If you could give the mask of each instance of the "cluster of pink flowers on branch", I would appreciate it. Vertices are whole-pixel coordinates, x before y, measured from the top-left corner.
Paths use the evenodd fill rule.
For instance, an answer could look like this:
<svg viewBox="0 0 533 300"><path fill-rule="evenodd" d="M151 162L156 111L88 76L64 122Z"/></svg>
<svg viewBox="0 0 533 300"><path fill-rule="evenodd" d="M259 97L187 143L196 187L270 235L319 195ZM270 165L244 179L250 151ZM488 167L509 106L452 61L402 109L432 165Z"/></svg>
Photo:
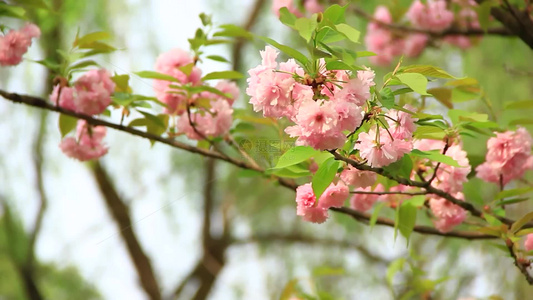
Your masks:
<svg viewBox="0 0 533 300"><path fill-rule="evenodd" d="M115 83L111 80L109 72L103 68L96 70L91 70L82 75L71 87L64 84L57 84L54 88L50 96L50 100L57 105L63 108L87 115L97 115L103 113L107 107L111 104L111 96L115 89ZM105 127L92 127L84 121L80 120L78 122L76 138L70 137L63 139L60 145L60 149L68 156L83 161L99 158L107 153L108 148L102 145L102 141L106 134Z"/></svg>
<svg viewBox="0 0 533 300"><path fill-rule="evenodd" d="M349 189L341 180L336 184L332 183L324 192L317 201L316 196L313 191L311 184L307 184L299 186L296 191L297 215L301 216L306 221L317 223L323 223L328 217L328 209L331 207L341 207L349 195Z"/></svg>
<svg viewBox="0 0 533 300"><path fill-rule="evenodd" d="M58 106L84 114L91 115L97 115L103 113L107 107L111 104L111 96L115 89L115 84L111 79L109 72L103 68L96 70L90 70L83 75L74 83L72 87L66 86L59 84L55 86L49 99Z"/></svg>
<svg viewBox="0 0 533 300"><path fill-rule="evenodd" d="M403 55L410 57L418 57L430 42L430 34L415 32L409 32L401 29L396 30L378 23L397 25L387 7L383 6L379 6L374 13L374 19L379 22L370 22L367 28L367 33L365 40L368 49L378 55L370 58L372 62L378 65L389 65L395 57ZM478 5L475 1L454 1L451 4L444 0L428 0L425 4L418 0L415 0L412 4L405 16L412 26L416 29L425 30L429 32L438 33L442 32L453 27L460 30L476 29L480 28L477 12L473 9ZM463 49L470 47L473 40L479 38L455 34L444 36L444 41L457 46ZM457 6L458 12L454 13L451 6Z"/></svg>
<svg viewBox="0 0 533 300"><path fill-rule="evenodd" d="M284 130L292 137L298 137L296 145L307 145L319 150L339 148L343 146L347 139L343 131L353 131L360 125L363 119L363 107L370 96L370 87L374 85L374 72L370 70L357 71L355 78L350 78L350 73L343 70L326 70L325 63L320 61L317 74L313 77L307 73L292 59L278 65L276 61L278 52L269 46L261 54L263 59L261 64L249 71L248 87L246 93L251 97L250 101L253 105L255 111L263 111L263 116L278 118L285 117L296 124Z"/></svg>
<svg viewBox="0 0 533 300"><path fill-rule="evenodd" d="M495 183L504 186L511 181L522 177L527 170L533 169L533 157L531 154L532 138L528 131L523 127L519 127L516 131L508 131L501 133L496 133L496 137L490 138L487 142L487 148L486 161L476 168L477 176L485 181Z"/></svg>
<svg viewBox="0 0 533 300"><path fill-rule="evenodd" d="M103 144L103 140L106 135L106 128L102 126L94 126L90 125L84 120L78 120L76 133L76 137L67 137L62 140L59 146L62 151L68 156L82 161L96 159L104 155L108 152L108 147Z"/></svg>
<svg viewBox="0 0 533 300"><path fill-rule="evenodd" d="M28 50L32 43L32 38L39 38L41 34L40 29L36 25L32 24L26 24L22 29L18 30L11 30L6 34L4 36L0 36L0 66L14 66L18 64L22 61L22 57Z"/></svg>
<svg viewBox="0 0 533 300"><path fill-rule="evenodd" d="M158 99L166 104L166 113L180 117L176 124L178 132L184 134L190 139L201 140L211 137L224 136L230 130L233 120L232 116L233 110L231 106L240 93L239 89L235 83L223 80L218 82L214 88L227 96L223 96L207 91L203 91L199 93L189 93L185 87L191 87L200 86L204 84L201 78L201 70L196 65L196 59L181 49L174 49L159 56L155 66L157 72L175 77L178 83L159 79L154 81L154 89Z"/></svg>

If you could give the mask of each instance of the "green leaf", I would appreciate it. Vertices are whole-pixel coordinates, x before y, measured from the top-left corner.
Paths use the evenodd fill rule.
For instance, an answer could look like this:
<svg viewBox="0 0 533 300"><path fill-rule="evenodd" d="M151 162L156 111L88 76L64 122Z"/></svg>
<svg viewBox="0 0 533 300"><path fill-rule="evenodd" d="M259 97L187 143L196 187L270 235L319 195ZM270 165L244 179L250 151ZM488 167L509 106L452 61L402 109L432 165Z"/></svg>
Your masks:
<svg viewBox="0 0 533 300"><path fill-rule="evenodd" d="M295 22L296 24L297 17L288 10L287 7L283 6L285 7L281 7L279 11L280 15L280 18L279 18L282 23L292 28L294 28Z"/></svg>
<svg viewBox="0 0 533 300"><path fill-rule="evenodd" d="M462 110L452 109L448 111L448 114L453 124L457 125L464 122L487 122L488 120L488 115L486 114L481 114L473 112L469 112Z"/></svg>
<svg viewBox="0 0 533 300"><path fill-rule="evenodd" d="M456 79L458 78L448 73L442 69L434 66L428 65L411 65L413 66L408 66L399 70L404 73L417 73L430 77L449 79Z"/></svg>
<svg viewBox="0 0 533 300"><path fill-rule="evenodd" d="M439 150L422 151L417 149L413 149L411 153L411 154L419 157L426 158L430 160L443 163L450 166L459 167L466 167L464 166L460 166L457 161L452 158L449 156L441 154Z"/></svg>
<svg viewBox="0 0 533 300"><path fill-rule="evenodd" d="M309 43L316 28L318 24L316 20L317 19L298 18L295 22L294 27L298 32L301 37L302 37Z"/></svg>
<svg viewBox="0 0 533 300"><path fill-rule="evenodd" d="M77 70L85 68L91 66L99 66L99 64L93 60L81 60L83 61L79 61L69 66L69 70Z"/></svg>
<svg viewBox="0 0 533 300"><path fill-rule="evenodd" d="M513 120L510 122L509 123L510 126L523 125L533 125L533 119L527 118L523 118L525 119L519 119Z"/></svg>
<svg viewBox="0 0 533 300"><path fill-rule="evenodd" d="M106 40L111 38L111 36L108 32L100 31L101 32L96 32L90 33L82 37L76 37L76 38L73 44L73 47L77 47L84 48L84 46L86 46L98 41Z"/></svg>
<svg viewBox="0 0 533 300"><path fill-rule="evenodd" d="M122 75L118 75L118 74L111 77L111 79L116 85L116 86L115 90L119 92L126 92L124 93L130 92L129 82L130 76L126 74Z"/></svg>
<svg viewBox="0 0 533 300"><path fill-rule="evenodd" d="M321 267L320 267L317 267L313 269L312 273L313 277L324 276L336 276L345 275L346 273L346 271L342 268Z"/></svg>
<svg viewBox="0 0 533 300"><path fill-rule="evenodd" d="M392 287L393 285L393 279L395 274L403 269L404 265L406 261L405 258L399 258L394 261L388 266L386 274L387 283Z"/></svg>
<svg viewBox="0 0 533 300"><path fill-rule="evenodd" d="M12 2L15 4L23 6L36 8L41 9L48 9L48 7L46 3L42 0L13 0Z"/></svg>
<svg viewBox="0 0 533 300"><path fill-rule="evenodd" d="M427 90L428 93L432 95L435 99L448 108L451 109L453 108L452 97L452 89L441 87L437 88L432 88Z"/></svg>
<svg viewBox="0 0 533 300"><path fill-rule="evenodd" d="M60 114L59 116L58 125L60 130L61 136L62 137L64 137L69 133L76 128L78 119L64 114Z"/></svg>
<svg viewBox="0 0 533 300"><path fill-rule="evenodd" d="M229 63L229 61L225 58L221 56L217 55L208 55L210 56L206 56L206 58L214 61L221 62Z"/></svg>
<svg viewBox="0 0 533 300"><path fill-rule="evenodd" d="M492 226L498 226L502 225L501 221L500 221L495 217L489 214L484 214L483 216L488 223Z"/></svg>
<svg viewBox="0 0 533 300"><path fill-rule="evenodd" d="M409 155L404 155L401 159L389 165L384 167L384 168L387 172L388 173L394 176L399 176L405 178L410 178L413 167L413 163Z"/></svg>
<svg viewBox="0 0 533 300"><path fill-rule="evenodd" d="M391 89L387 87L380 91L380 101L381 103L384 107L389 109L393 107L395 102L395 98L393 93Z"/></svg>
<svg viewBox="0 0 533 300"><path fill-rule="evenodd" d="M510 229L510 233L514 233L521 229L521 228L532 220L533 220L533 212L530 212L528 213L514 223L513 224Z"/></svg>
<svg viewBox="0 0 533 300"><path fill-rule="evenodd" d="M496 205L498 206L502 206L514 204L519 203L526 201L527 201L531 198L527 197L523 197L521 198L514 198L506 200L499 201Z"/></svg>
<svg viewBox="0 0 533 300"><path fill-rule="evenodd" d="M333 60L335 61L330 61L326 63L326 69L329 70L353 70L353 67L348 65L345 63L341 61Z"/></svg>
<svg viewBox="0 0 533 300"><path fill-rule="evenodd" d="M414 206L417 207L422 207L426 201L426 197L423 195L415 195L417 196L412 196L412 197L404 201L404 203L409 203Z"/></svg>
<svg viewBox="0 0 533 300"><path fill-rule="evenodd" d="M524 100L522 101L518 101L506 102L505 105L505 109L520 109L518 110L525 109L529 109L533 108L533 100Z"/></svg>
<svg viewBox="0 0 533 300"><path fill-rule="evenodd" d="M376 223L379 216L379 213L381 210L386 204L385 202L378 202L378 204L374 206L374 208L373 212L369 221L369 225L371 229L374 227Z"/></svg>
<svg viewBox="0 0 533 300"><path fill-rule="evenodd" d="M139 112L140 113L144 115L146 119L150 121L154 124L166 130L166 129L168 126L168 117L166 123L165 120L164 116L168 116L169 115L163 114L156 116L144 111L138 110Z"/></svg>
<svg viewBox="0 0 533 300"><path fill-rule="evenodd" d="M336 30L344 35L351 41L355 43L359 43L360 32L354 28L346 24L343 23L341 24L336 25Z"/></svg>
<svg viewBox="0 0 533 300"><path fill-rule="evenodd" d="M288 46L283 45L267 37L258 36L258 38L271 45L275 47L289 56L300 62L302 65L306 65L308 61L308 58L303 54L297 50L292 48Z"/></svg>
<svg viewBox="0 0 533 300"><path fill-rule="evenodd" d="M204 13L201 13L199 16L199 17L201 20L203 26L207 26L212 24L212 18L211 16Z"/></svg>
<svg viewBox="0 0 533 300"><path fill-rule="evenodd" d="M142 71L138 72L135 72L136 75L142 78L153 79L169 81L176 82L180 82L178 79L170 75L165 74L153 71Z"/></svg>
<svg viewBox="0 0 533 300"><path fill-rule="evenodd" d="M21 19L26 19L25 13L26 15L26 13L25 9L19 6L9 5L2 2L0 2L0 16L4 16L9 17Z"/></svg>
<svg viewBox="0 0 533 300"><path fill-rule="evenodd" d="M345 22L345 12L347 8L347 5L343 6L342 6L335 4L326 9L323 14L324 21L325 20L327 20L333 23L333 24L337 24Z"/></svg>
<svg viewBox="0 0 533 300"><path fill-rule="evenodd" d="M424 75L417 73L401 73L403 74L398 74L394 76L399 80L399 81L412 89L416 92L422 95L427 95L431 96L432 95L428 94L426 90L428 81L426 77Z"/></svg>
<svg viewBox="0 0 533 300"><path fill-rule="evenodd" d="M279 159L275 167L273 168L278 169L285 168L292 165L298 164L310 158L320 152L308 146L297 146L290 149L283 154Z"/></svg>
<svg viewBox="0 0 533 300"><path fill-rule="evenodd" d="M397 220L400 233L405 237L407 241L407 245L409 245L409 239L414 227L416 223L417 207L410 202L405 201L400 207L399 210L399 220Z"/></svg>
<svg viewBox="0 0 533 300"><path fill-rule="evenodd" d="M495 200L498 200L506 198L511 197L522 195L530 192L533 191L533 188L529 187L525 187L527 188L518 188L507 190L502 191L495 196Z"/></svg>
<svg viewBox="0 0 533 300"><path fill-rule="evenodd" d="M265 175L275 175L280 177L291 178L298 178L310 176L312 175L310 171L307 169L301 168L296 165L292 165L294 166L289 166L285 168L279 169L268 169L265 171Z"/></svg>
<svg viewBox="0 0 533 300"><path fill-rule="evenodd" d="M377 54L373 52L369 51L357 51L356 53L358 58L359 57L363 57L376 56Z"/></svg>
<svg viewBox="0 0 533 300"><path fill-rule="evenodd" d="M240 37L248 39L252 39L253 35L249 32L242 28L236 25L230 24L227 24L219 26L222 30L222 31L217 32L212 36L238 37Z"/></svg>
<svg viewBox="0 0 533 300"><path fill-rule="evenodd" d="M221 71L217 72L213 72L206 75L200 80L205 81L217 79L240 79L244 77L245 76L241 73L236 71Z"/></svg>
<svg viewBox="0 0 533 300"><path fill-rule="evenodd" d="M313 191L316 197L317 202L322 194L331 183L335 177L340 163L332 157L322 163L315 174L312 179L312 185Z"/></svg>

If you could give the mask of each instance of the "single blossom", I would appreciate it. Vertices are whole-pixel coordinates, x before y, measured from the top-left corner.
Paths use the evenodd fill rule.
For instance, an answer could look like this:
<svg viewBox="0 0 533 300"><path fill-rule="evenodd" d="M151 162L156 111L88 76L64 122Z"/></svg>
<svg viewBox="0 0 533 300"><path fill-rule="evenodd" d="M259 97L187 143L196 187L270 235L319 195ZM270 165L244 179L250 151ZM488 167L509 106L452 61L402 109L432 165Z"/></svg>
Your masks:
<svg viewBox="0 0 533 300"><path fill-rule="evenodd" d="M154 80L154 90L157 98L168 106L165 109L166 113L179 115L184 113L186 109L186 104L187 98L184 92L179 94L179 89L173 88L170 85L177 85L188 84L197 85L201 83L201 70L194 65L195 60L189 53L184 50L176 48L161 54L157 59L155 65L155 71L171 76L177 79L178 83L164 80Z"/></svg>
<svg viewBox="0 0 533 300"><path fill-rule="evenodd" d="M32 38L39 38L41 34L40 28L33 24L26 24L22 29L18 30L10 30L5 36L0 36L0 66L13 66L17 65L22 61L22 57L28 50L32 43Z"/></svg>
<svg viewBox="0 0 533 300"><path fill-rule="evenodd" d="M340 175L341 180L347 184L352 186L356 188L363 188L371 186L374 184L377 178L377 174L373 172L367 171L361 171L350 165L343 170Z"/></svg>
<svg viewBox="0 0 533 300"><path fill-rule="evenodd" d="M388 117L386 119L388 123L389 127L388 129L393 138L398 139L410 139L416 129L415 121L418 119L412 117L412 115L406 112L399 110L391 109L387 114ZM408 105L404 107L404 108L410 111L414 111L414 108Z"/></svg>
<svg viewBox="0 0 533 300"><path fill-rule="evenodd" d="M211 108L204 110L200 110L196 112L191 112L190 116L186 113L179 118L177 125L178 132L184 133L188 138L196 140L201 140L208 137L214 137L223 136L228 133L232 123L232 116L233 110L228 102L222 99L211 101Z"/></svg>
<svg viewBox="0 0 533 300"><path fill-rule="evenodd" d="M380 167L388 165L402 158L404 154L408 153L412 150L413 146L412 142L410 141L399 139L393 139L385 129L380 129L378 136L376 133L376 129L372 128L368 133L364 132L359 135L359 142L361 143L356 144L354 148L359 150L359 155L364 159L373 167Z"/></svg>
<svg viewBox="0 0 533 300"><path fill-rule="evenodd" d="M297 215L302 216L305 221L317 223L322 223L327 219L328 215L327 210L331 207L341 207L350 194L348 188L341 180L337 184L331 183L321 196L317 204L315 193L314 195L311 183L305 184L298 187L296 193L297 211Z"/></svg>
<svg viewBox="0 0 533 300"><path fill-rule="evenodd" d="M532 138L528 131L523 127L519 127L516 131L508 131L501 133L497 133L495 137L490 138L487 142L487 148L486 161L476 168L476 176L486 181L505 185L512 180L522 177L527 170L533 169L533 157L531 153Z"/></svg>
<svg viewBox="0 0 533 300"><path fill-rule="evenodd" d="M448 232L452 230L456 226L462 223L466 217L466 211L458 205L454 204L446 199L433 194L429 201L429 205L433 215L437 218L434 222L435 226L439 231L444 232ZM460 192L458 192L452 195L459 200L464 201L464 195Z"/></svg>

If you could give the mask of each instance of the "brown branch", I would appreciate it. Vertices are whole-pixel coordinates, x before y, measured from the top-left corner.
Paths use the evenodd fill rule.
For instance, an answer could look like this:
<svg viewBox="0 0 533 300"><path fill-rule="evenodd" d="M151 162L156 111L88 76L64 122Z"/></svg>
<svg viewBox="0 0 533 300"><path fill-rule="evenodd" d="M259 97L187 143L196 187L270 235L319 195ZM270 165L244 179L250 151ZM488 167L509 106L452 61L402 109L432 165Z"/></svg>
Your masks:
<svg viewBox="0 0 533 300"><path fill-rule="evenodd" d="M475 240L496 239L497 237L490 235L481 234L477 232L461 231L453 231L445 233L441 232L436 229L432 227L424 226L420 226L418 225L413 228L413 231L419 233L423 234L458 238L470 240ZM340 208L330 208L330 210L342 213L350 216L356 220L361 222L367 224L371 218L371 215L365 213L359 212L349 208L342 207ZM376 223L377 224L392 227L396 226L393 220L381 217L378 217Z"/></svg>
<svg viewBox="0 0 533 300"><path fill-rule="evenodd" d="M384 190L383 192L377 191L370 191L372 192L364 191L350 191L351 194L360 194L379 195L407 195L411 196L420 195L426 195L429 193L425 192L411 192L393 191L385 192Z"/></svg>
<svg viewBox="0 0 533 300"><path fill-rule="evenodd" d="M39 197L39 205L37 215L35 219L32 231L30 233L28 244L27 263L29 268L33 270L35 258L35 245L42 226L42 223L48 202L44 187L43 176L43 143L46 132L47 111L41 111L39 126L38 132L34 144L33 160L34 172L35 170L36 185Z"/></svg>
<svg viewBox="0 0 533 300"><path fill-rule="evenodd" d="M136 270L141 285L147 295L153 300L158 300L162 299L159 286L149 258L145 253L133 229L133 224L130 215L128 206L122 200L119 195L106 170L103 168L97 160L92 165L91 169L93 176L97 183L101 193L105 201L107 207L113 218L118 228L123 241L126 245L127 250Z"/></svg>
<svg viewBox="0 0 533 300"><path fill-rule="evenodd" d="M263 169L254 167L244 162L230 158L223 157L218 153L192 146L159 136L148 133L132 128L119 125L61 108L52 105L42 99L31 96L22 95L10 93L0 90L0 95L9 100L16 103L21 103L40 108L58 112L85 120L90 124L95 125L104 126L128 133L154 141L157 141L175 148L225 161L240 168L254 170L261 173L265 173ZM348 163L361 170L371 171L396 181L402 184L412 186L424 188L428 193L437 195L444 198L457 205L469 211L475 216L482 217L482 213L475 208L472 204L459 200L447 193L443 191L427 185L423 182L412 181L408 179L394 177L389 175L381 168L373 168L357 162L349 158L344 157L334 151L331 151L335 158ZM278 181L280 185L293 190L297 189L297 184L293 182L274 176L270 177ZM497 216L500 220L506 224L511 224L515 221ZM350 215L349 210L335 209L334 211ZM533 224L526 224L523 228L532 228ZM419 233L427 233L421 231ZM355 219L360 221L360 218Z"/></svg>
<svg viewBox="0 0 533 300"><path fill-rule="evenodd" d="M529 273L527 269L531 264L532 263L528 260L522 259L518 257L517 256L515 251L514 250L514 243L509 239L506 240L506 245L513 260L515 265L524 276L527 281L530 285L533 285L533 278Z"/></svg>

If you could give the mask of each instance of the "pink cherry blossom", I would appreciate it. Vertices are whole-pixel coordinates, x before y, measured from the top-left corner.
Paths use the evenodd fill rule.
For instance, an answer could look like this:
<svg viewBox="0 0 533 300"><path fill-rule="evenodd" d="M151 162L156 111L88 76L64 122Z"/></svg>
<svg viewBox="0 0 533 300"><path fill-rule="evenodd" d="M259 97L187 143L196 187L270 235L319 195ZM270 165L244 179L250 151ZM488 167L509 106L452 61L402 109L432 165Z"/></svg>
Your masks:
<svg viewBox="0 0 533 300"><path fill-rule="evenodd" d="M426 34L409 34L405 39L404 48L403 52L406 56L411 57L418 57L423 51L425 49L428 42L429 38Z"/></svg>
<svg viewBox="0 0 533 300"><path fill-rule="evenodd" d="M166 112L170 114L175 114L179 115L185 112L187 97L183 94L172 93L172 91L180 91L170 87L170 85L190 84L197 85L201 83L201 71L198 67L194 66L190 69L190 73L184 71L184 67L194 64L194 58L187 52L178 48L176 48L161 54L157 59L155 65L155 69L157 72L169 75L177 79L178 83L164 80L154 80L154 90L158 99L166 104L167 104Z"/></svg>
<svg viewBox="0 0 533 300"><path fill-rule="evenodd" d="M18 30L11 30L5 35L0 37L0 66L13 66L18 64L22 61L22 57L28 50L32 43L32 38L39 38L41 34L40 29L36 25L32 24L26 24L22 29Z"/></svg>
<svg viewBox="0 0 533 300"><path fill-rule="evenodd" d="M111 102L111 95L114 91L115 87L115 83L111 80L109 72L103 69L97 70L90 70L77 80L74 86L75 91L74 104L76 111L82 113L90 115L94 115L102 113Z"/></svg>
<svg viewBox="0 0 533 300"><path fill-rule="evenodd" d="M365 212L371 209L374 203L379 200L379 195L375 194L354 194L350 200L350 204L352 208L356 210L361 212ZM383 187L379 184L374 190L370 187L362 188L358 188L354 191L369 192L373 191L377 192L383 191Z"/></svg>
<svg viewBox="0 0 533 300"><path fill-rule="evenodd" d="M373 172L367 171L361 171L350 165L341 172L340 176L341 180L347 184L352 186L356 188L363 188L371 186L374 184L377 178L377 174Z"/></svg>
<svg viewBox="0 0 533 300"><path fill-rule="evenodd" d="M211 102L211 108L206 111L202 110L195 112L191 112L191 120L194 127L190 124L188 113L183 114L179 119L177 125L178 131L185 134L188 138L196 140L201 140L208 137L215 137L222 136L228 133L232 123L232 116L233 110L227 101L220 99Z"/></svg>
<svg viewBox="0 0 533 300"><path fill-rule="evenodd" d="M297 17L301 17L302 15L294 2L294 0L273 0L272 5L272 11L275 15L279 17L280 15L279 11L282 7L286 7L291 13L296 15Z"/></svg>
<svg viewBox="0 0 533 300"><path fill-rule="evenodd" d="M418 119L412 117L412 115L406 112L399 110L391 109L387 114L388 118L386 118L389 127L388 129L390 133L394 139L410 139L416 129L416 126L414 122ZM410 106L405 106L404 108L410 111L414 111L414 108Z"/></svg>
<svg viewBox="0 0 533 300"><path fill-rule="evenodd" d="M413 25L418 28L439 32L444 30L450 27L454 19L454 13L447 9L447 4L445 0L427 0L427 4L420 3L420 0L415 0L407 13L407 16Z"/></svg>
<svg viewBox="0 0 533 300"><path fill-rule="evenodd" d="M69 110L75 111L76 107L74 103L74 89L70 87L61 87L60 85L56 85L53 89L51 94L50 95L50 100L56 105ZM58 95L59 97L59 103L58 100Z"/></svg>
<svg viewBox="0 0 533 300"><path fill-rule="evenodd" d="M524 249L527 251L533 251L533 234L528 234L524 243Z"/></svg>
<svg viewBox="0 0 533 300"><path fill-rule="evenodd" d="M368 162L372 167L380 167L388 165L403 157L403 155L410 152L413 146L412 142L399 139L392 139L385 129L380 129L378 137L376 134L376 129L374 128L367 133L365 132L359 134L359 142L361 143L356 144L354 148L359 150L360 157L368 161Z"/></svg>
<svg viewBox="0 0 533 300"><path fill-rule="evenodd" d="M62 151L69 157L82 161L96 159L104 155L108 152L108 148L102 143L106 133L106 128L102 126L96 126L96 127L89 125L85 120L78 120L76 137L67 137L62 140L59 146Z"/></svg>
<svg viewBox="0 0 533 300"><path fill-rule="evenodd" d="M533 157L531 153L532 138L528 131L523 127L519 127L516 131L508 131L501 133L497 133L495 137L490 138L487 142L487 148L486 161L476 168L477 176L486 181L499 184L500 182L505 185L512 180L519 178L528 170L533 168Z"/></svg>
<svg viewBox="0 0 533 300"><path fill-rule="evenodd" d="M443 198L436 196L432 196L429 201L429 205L432 212L437 219L434 223L437 229L442 232L448 232L456 226L462 223L466 217L466 211L462 208ZM460 192L456 193L452 195L459 200L464 201L464 195Z"/></svg>
<svg viewBox="0 0 533 300"><path fill-rule="evenodd" d="M218 82L215 86L215 88L223 93L225 93L231 95L231 97L230 98L222 97L216 95L213 97L226 100L230 105L231 106L234 102L238 98L240 94L240 90L236 83L231 81L223 80Z"/></svg>
<svg viewBox="0 0 533 300"><path fill-rule="evenodd" d="M349 196L349 191L348 187L341 180L337 184L331 183L321 196L319 200L319 206L326 208L335 207L339 207L343 206L344 202Z"/></svg>
<svg viewBox="0 0 533 300"><path fill-rule="evenodd" d="M378 200L381 201L389 203L389 206L393 208L397 207L397 206L402 204L403 201L410 198L411 197L410 195L394 194L382 194L384 195L380 195ZM412 187L401 184L388 188L388 192L407 192L413 189Z"/></svg>
<svg viewBox="0 0 533 300"><path fill-rule="evenodd" d="M304 7L306 11L312 14L322 12L324 9L324 7L320 4L318 0L304 0Z"/></svg>
<svg viewBox="0 0 533 300"><path fill-rule="evenodd" d="M325 222L328 217L328 212L326 208L317 205L316 201L316 197L313 191L311 184L306 184L298 187L296 191L297 213L298 216L302 216L303 220L310 222L317 223L321 223Z"/></svg>

